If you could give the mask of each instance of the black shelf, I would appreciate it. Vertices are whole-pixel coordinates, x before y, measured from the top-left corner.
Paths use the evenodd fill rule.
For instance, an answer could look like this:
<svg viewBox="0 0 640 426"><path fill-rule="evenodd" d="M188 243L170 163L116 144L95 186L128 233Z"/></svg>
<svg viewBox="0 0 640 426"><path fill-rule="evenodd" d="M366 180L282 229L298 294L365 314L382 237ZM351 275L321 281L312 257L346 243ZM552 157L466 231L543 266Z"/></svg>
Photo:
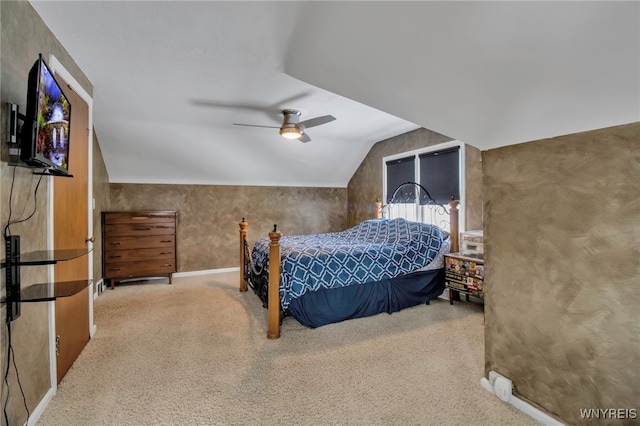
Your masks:
<svg viewBox="0 0 640 426"><path fill-rule="evenodd" d="M80 281L75 281L48 283L35 284L20 290L19 302L32 302L53 301L58 298L75 296L91 284L91 280L78 280ZM1 303L5 303L6 299L2 297Z"/></svg>
<svg viewBox="0 0 640 426"><path fill-rule="evenodd" d="M87 249L65 249L61 250L44 250L31 252L20 254L18 265L47 265L54 264L60 261L69 261L87 254L91 251ZM6 266L6 259L3 259L1 264L3 268Z"/></svg>
<svg viewBox="0 0 640 426"><path fill-rule="evenodd" d="M91 281L87 280L80 280L78 281L73 281L49 283L35 284L21 290L20 297L20 301L25 302L51 301L63 297L69 297L79 293L90 285Z"/></svg>

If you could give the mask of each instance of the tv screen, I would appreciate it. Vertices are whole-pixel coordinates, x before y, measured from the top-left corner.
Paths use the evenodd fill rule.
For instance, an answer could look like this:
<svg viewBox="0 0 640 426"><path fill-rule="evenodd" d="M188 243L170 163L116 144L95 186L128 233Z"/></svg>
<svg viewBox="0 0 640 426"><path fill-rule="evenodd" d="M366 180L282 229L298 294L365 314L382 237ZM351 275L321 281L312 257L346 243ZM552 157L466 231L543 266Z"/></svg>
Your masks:
<svg viewBox="0 0 640 426"><path fill-rule="evenodd" d="M56 80L40 54L29 73L26 116L23 127L21 149L21 160L30 165L45 168L56 174L68 175L69 148L71 116L71 106L61 87Z"/></svg>

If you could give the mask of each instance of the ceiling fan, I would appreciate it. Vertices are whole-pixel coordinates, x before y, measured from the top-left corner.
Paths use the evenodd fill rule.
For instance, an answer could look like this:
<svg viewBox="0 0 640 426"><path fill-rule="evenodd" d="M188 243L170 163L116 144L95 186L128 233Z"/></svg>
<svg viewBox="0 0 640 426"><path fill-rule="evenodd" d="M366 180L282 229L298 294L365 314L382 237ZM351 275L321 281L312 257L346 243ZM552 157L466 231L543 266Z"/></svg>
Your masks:
<svg viewBox="0 0 640 426"><path fill-rule="evenodd" d="M282 126L270 126L236 123L232 124L239 126L271 128L280 128L279 133L284 137L290 139L297 139L302 142L308 142L312 139L304 132L306 128L318 126L336 120L336 118L330 115L322 116L302 121L300 121L300 111L291 109L284 109L282 112L284 119Z"/></svg>

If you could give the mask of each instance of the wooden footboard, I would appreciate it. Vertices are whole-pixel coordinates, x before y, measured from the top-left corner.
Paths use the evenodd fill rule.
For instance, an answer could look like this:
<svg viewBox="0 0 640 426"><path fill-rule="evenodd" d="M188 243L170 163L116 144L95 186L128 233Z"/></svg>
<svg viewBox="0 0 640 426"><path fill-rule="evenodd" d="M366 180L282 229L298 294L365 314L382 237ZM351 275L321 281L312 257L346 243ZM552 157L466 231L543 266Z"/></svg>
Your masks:
<svg viewBox="0 0 640 426"><path fill-rule="evenodd" d="M268 322L267 339L276 339L280 337L281 333L281 304L279 291L280 287L281 258L280 239L282 235L280 231L277 231L277 225L274 225L274 229L269 234L270 241L269 252L268 295ZM248 223L244 219L239 223L240 241L240 283L239 288L240 292L246 292L249 286L250 272L253 267L247 239L248 233ZM452 199L449 203L450 235L450 252L457 252L459 248L459 227L458 208L459 202ZM377 201L375 205L375 217L379 218L383 217L382 203Z"/></svg>

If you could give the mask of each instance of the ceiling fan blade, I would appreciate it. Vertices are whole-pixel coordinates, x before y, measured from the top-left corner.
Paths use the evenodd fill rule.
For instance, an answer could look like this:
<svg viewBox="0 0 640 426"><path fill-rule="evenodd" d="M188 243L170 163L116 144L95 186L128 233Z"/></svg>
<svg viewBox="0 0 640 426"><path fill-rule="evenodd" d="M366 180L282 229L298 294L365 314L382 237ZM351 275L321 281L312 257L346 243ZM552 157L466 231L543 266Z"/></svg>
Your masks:
<svg viewBox="0 0 640 426"><path fill-rule="evenodd" d="M218 108L225 108L242 109L259 111L264 112L269 110L271 108L269 106L265 106L252 104L236 103L217 102L215 101L200 99L194 99L190 101L193 105L200 106Z"/></svg>
<svg viewBox="0 0 640 426"><path fill-rule="evenodd" d="M325 115L327 116L323 116L314 118L300 122L299 124L303 125L306 128L314 127L320 125L336 120L336 118L330 115Z"/></svg>
<svg viewBox="0 0 640 426"><path fill-rule="evenodd" d="M249 124L237 123L233 123L233 125L240 126L252 127L271 128L279 129L281 127L279 126L271 126L259 125Z"/></svg>
<svg viewBox="0 0 640 426"><path fill-rule="evenodd" d="M283 99L271 106L274 107L280 107L281 110L286 108L287 106L292 104L294 102L306 97L310 95L309 91L295 95L291 96L285 99Z"/></svg>
<svg viewBox="0 0 640 426"><path fill-rule="evenodd" d="M302 92L304 93L297 94L281 100L271 105L231 102L222 102L213 100L201 99L190 99L191 104L198 106L221 108L243 109L280 114L282 109L284 108L283 105L287 105L293 102L309 96L309 92Z"/></svg>
<svg viewBox="0 0 640 426"><path fill-rule="evenodd" d="M312 141L311 140L309 136L305 133L297 140L304 143L308 142Z"/></svg>

